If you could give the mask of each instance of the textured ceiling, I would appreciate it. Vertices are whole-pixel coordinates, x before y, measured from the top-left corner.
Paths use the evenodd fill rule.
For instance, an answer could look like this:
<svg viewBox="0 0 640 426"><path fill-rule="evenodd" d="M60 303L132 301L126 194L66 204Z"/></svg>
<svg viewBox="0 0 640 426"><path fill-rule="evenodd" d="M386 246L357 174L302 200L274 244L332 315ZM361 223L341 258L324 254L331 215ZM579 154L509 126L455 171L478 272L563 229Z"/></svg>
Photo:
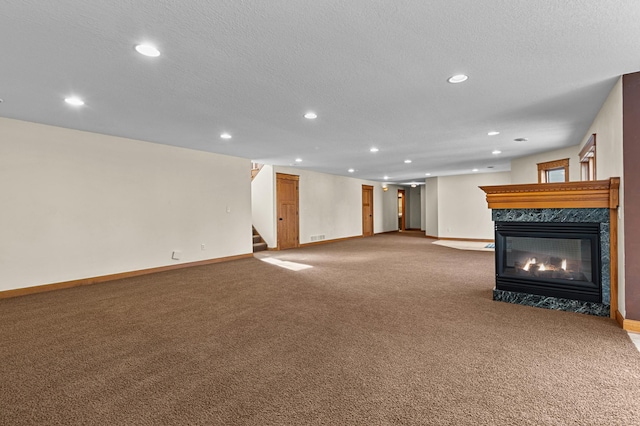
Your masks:
<svg viewBox="0 0 640 426"><path fill-rule="evenodd" d="M434 176L470 173L474 167L482 172L509 170L509 159L579 143L619 75L640 70L640 1L636 0L456 0L403 0L386 1L350 0L187 1L149 0L59 0L53 1L3 0L0 13L0 116L238 156L274 165L290 165L335 174L380 180L386 175L394 182L422 181L428 171ZM163 54L156 59L136 54L134 45L143 41L155 43ZM62 100L73 93L84 98L85 107L71 108ZM469 74L468 82L455 85L447 83L447 77L460 73ZM320 116L312 121L302 118L308 109ZM233 134L231 141L218 138L223 131ZM498 136L486 136L491 129L502 132ZM381 150L374 155L368 151L373 145ZM519 137L528 138L528 142L514 142Z"/></svg>

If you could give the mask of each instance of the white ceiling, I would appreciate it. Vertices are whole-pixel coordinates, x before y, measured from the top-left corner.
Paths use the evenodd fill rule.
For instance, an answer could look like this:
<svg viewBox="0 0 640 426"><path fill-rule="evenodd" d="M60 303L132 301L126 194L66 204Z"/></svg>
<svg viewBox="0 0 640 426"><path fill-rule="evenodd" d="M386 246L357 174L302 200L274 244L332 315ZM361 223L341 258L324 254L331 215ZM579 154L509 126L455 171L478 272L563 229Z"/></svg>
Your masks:
<svg viewBox="0 0 640 426"><path fill-rule="evenodd" d="M335 174L399 182L423 180L428 171L434 176L508 170L511 158L579 143L619 75L640 70L640 0L405 0L381 1L359 0L216 0L109 0L3 0L0 11L0 116L238 156L274 165L288 165ZM159 58L143 57L134 51L135 43L152 42L163 52ZM73 109L62 100L72 94L85 98L86 106ZM469 74L467 83L447 84L447 78L457 73ZM302 118L308 109L320 116L312 121ZM234 135L229 141L218 138L223 131ZM502 132L498 136L486 136L491 129ZM374 155L368 151L373 145L381 150ZM528 138L528 142L514 142L519 137Z"/></svg>

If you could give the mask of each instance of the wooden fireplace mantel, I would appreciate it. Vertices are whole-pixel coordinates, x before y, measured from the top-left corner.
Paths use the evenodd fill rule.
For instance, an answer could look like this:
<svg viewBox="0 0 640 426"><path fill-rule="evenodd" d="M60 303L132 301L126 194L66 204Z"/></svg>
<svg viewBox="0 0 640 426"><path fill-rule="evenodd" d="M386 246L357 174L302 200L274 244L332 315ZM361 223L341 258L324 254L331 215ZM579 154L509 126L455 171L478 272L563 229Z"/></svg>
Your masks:
<svg viewBox="0 0 640 426"><path fill-rule="evenodd" d="M607 180L553 183L486 186L479 187L486 193L486 200L490 209L509 209L546 208L602 208L617 209L619 200L618 198L620 178L616 177Z"/></svg>

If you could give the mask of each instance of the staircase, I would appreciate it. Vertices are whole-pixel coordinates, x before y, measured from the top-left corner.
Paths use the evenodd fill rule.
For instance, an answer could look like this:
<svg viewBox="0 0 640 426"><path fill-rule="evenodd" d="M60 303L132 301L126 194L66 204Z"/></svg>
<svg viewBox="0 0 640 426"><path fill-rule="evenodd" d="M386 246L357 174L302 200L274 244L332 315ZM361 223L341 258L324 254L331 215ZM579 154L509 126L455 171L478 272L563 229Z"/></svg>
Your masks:
<svg viewBox="0 0 640 426"><path fill-rule="evenodd" d="M265 250L267 249L267 245L259 234L254 227L252 227L253 233L253 251L254 253Z"/></svg>
<svg viewBox="0 0 640 426"><path fill-rule="evenodd" d="M251 177L252 181L255 177L260 171L263 165L263 164L252 162Z"/></svg>

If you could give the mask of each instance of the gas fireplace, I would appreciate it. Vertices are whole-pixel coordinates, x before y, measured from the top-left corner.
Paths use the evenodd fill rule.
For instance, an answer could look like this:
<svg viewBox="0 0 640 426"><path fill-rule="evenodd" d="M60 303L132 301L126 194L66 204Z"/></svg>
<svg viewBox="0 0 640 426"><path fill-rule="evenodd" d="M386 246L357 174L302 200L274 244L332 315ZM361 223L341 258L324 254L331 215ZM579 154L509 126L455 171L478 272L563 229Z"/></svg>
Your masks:
<svg viewBox="0 0 640 426"><path fill-rule="evenodd" d="M614 316L617 309L617 218L619 177L600 181L595 181L487 186L480 187L487 195L488 206L492 211L492 219L495 224L495 247L496 285L493 292L493 299L497 301L602 316Z"/></svg>
<svg viewBox="0 0 640 426"><path fill-rule="evenodd" d="M600 275L600 225L596 223L555 223L533 222L495 222L496 259L496 289L500 290L594 302L602 302L602 295Z"/></svg>

